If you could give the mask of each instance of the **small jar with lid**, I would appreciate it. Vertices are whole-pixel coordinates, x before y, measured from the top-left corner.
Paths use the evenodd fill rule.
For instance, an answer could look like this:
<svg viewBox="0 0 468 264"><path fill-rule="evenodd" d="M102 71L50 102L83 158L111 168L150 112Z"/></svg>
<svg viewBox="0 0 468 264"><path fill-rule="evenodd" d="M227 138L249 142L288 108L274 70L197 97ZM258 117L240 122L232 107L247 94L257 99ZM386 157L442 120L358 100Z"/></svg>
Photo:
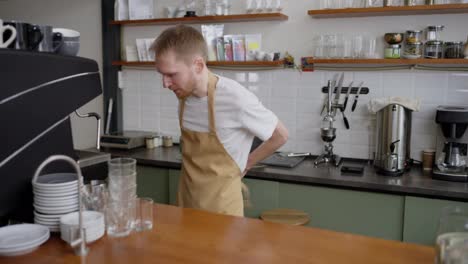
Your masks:
<svg viewBox="0 0 468 264"><path fill-rule="evenodd" d="M173 145L173 143L172 136L164 136L162 137L163 143L163 147L172 147Z"/></svg>
<svg viewBox="0 0 468 264"><path fill-rule="evenodd" d="M445 45L444 58L464 58L463 51L464 53L464 49L463 42L461 41L456 41L452 42L445 42Z"/></svg>
<svg viewBox="0 0 468 264"><path fill-rule="evenodd" d="M397 44L392 44L385 48L384 57L387 59L398 59L400 58L401 50L401 45Z"/></svg>
<svg viewBox="0 0 468 264"><path fill-rule="evenodd" d="M421 38L422 32L421 30L407 30L406 33L406 44L412 44L419 43L421 42Z"/></svg>
<svg viewBox="0 0 468 264"><path fill-rule="evenodd" d="M438 59L443 58L443 42L441 41L429 41L425 43L424 57L427 58L434 59Z"/></svg>
<svg viewBox="0 0 468 264"><path fill-rule="evenodd" d="M441 32L443 31L444 27L443 25L437 25L435 26L428 26L426 30L426 41L441 41Z"/></svg>
<svg viewBox="0 0 468 264"><path fill-rule="evenodd" d="M147 149L151 149L155 148L154 139L156 137L152 136L148 136L146 137L145 138L146 147Z"/></svg>
<svg viewBox="0 0 468 264"><path fill-rule="evenodd" d="M403 56L405 56L409 58L420 58L422 55L422 49L423 45L421 42L417 42L415 43L409 43L405 44Z"/></svg>

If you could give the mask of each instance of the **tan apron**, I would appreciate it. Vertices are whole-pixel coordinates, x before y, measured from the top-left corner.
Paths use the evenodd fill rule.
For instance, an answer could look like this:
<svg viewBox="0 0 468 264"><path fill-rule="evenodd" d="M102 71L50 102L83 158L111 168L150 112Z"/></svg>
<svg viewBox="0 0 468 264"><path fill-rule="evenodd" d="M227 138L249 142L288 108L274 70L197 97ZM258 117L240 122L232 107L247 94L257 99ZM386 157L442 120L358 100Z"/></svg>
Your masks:
<svg viewBox="0 0 468 264"><path fill-rule="evenodd" d="M244 211L241 187L241 171L237 164L227 152L217 136L216 132L214 110L214 94L218 78L209 72L208 89L208 100L209 132L197 132L188 130L183 127L183 117L185 105L185 99L180 100L180 108L179 119L182 135L182 168L178 191L178 205L182 207L201 209L213 212L238 216L244 216Z"/></svg>

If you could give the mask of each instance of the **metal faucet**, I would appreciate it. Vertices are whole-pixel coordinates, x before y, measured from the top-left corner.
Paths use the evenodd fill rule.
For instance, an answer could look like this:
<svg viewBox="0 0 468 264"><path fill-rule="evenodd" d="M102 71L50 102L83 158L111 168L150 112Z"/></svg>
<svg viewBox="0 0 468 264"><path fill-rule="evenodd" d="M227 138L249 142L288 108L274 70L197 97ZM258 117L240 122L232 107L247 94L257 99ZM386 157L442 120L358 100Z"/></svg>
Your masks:
<svg viewBox="0 0 468 264"><path fill-rule="evenodd" d="M100 149L101 127L101 119L100 115L94 112L89 113L85 114L80 114L77 109L75 112L78 117L82 118L95 117L97 121L97 132L96 149L98 150Z"/></svg>
<svg viewBox="0 0 468 264"><path fill-rule="evenodd" d="M50 163L56 161L65 161L69 163L75 169L78 179L78 188L79 210L79 237L75 240L70 242L70 244L74 249L76 255L83 256L87 255L89 250L86 246L86 235L85 230L83 226L83 218L82 199L82 195L81 190L83 186L83 177L79 165L71 158L67 156L63 155L53 155L48 158L40 164L38 168L35 172L32 182L36 182L39 175L44 168Z"/></svg>

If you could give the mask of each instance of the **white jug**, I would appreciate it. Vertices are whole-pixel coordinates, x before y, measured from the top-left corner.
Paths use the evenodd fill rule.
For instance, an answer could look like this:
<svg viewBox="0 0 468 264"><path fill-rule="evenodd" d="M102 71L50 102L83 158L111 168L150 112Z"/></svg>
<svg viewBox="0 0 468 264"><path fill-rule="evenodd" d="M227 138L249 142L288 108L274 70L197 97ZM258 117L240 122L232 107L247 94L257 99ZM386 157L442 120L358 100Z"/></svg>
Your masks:
<svg viewBox="0 0 468 264"><path fill-rule="evenodd" d="M0 19L0 48L6 48L15 40L16 36L16 30L13 26L7 25L3 25L3 21L4 20ZM9 39L8 40L4 40L3 37L3 33L8 30L12 31L11 32L11 35Z"/></svg>

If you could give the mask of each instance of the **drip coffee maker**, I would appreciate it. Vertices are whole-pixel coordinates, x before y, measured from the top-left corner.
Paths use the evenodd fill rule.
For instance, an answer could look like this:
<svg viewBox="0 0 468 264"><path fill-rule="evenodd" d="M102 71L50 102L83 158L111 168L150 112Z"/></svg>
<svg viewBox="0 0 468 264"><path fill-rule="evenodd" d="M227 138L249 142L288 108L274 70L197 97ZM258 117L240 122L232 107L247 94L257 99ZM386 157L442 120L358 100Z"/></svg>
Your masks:
<svg viewBox="0 0 468 264"><path fill-rule="evenodd" d="M466 168L468 139L468 133L465 132L468 126L468 106L438 106L436 113L436 122L441 126L437 136L436 165L433 171L433 177L437 179L456 181L468 181L468 172Z"/></svg>

